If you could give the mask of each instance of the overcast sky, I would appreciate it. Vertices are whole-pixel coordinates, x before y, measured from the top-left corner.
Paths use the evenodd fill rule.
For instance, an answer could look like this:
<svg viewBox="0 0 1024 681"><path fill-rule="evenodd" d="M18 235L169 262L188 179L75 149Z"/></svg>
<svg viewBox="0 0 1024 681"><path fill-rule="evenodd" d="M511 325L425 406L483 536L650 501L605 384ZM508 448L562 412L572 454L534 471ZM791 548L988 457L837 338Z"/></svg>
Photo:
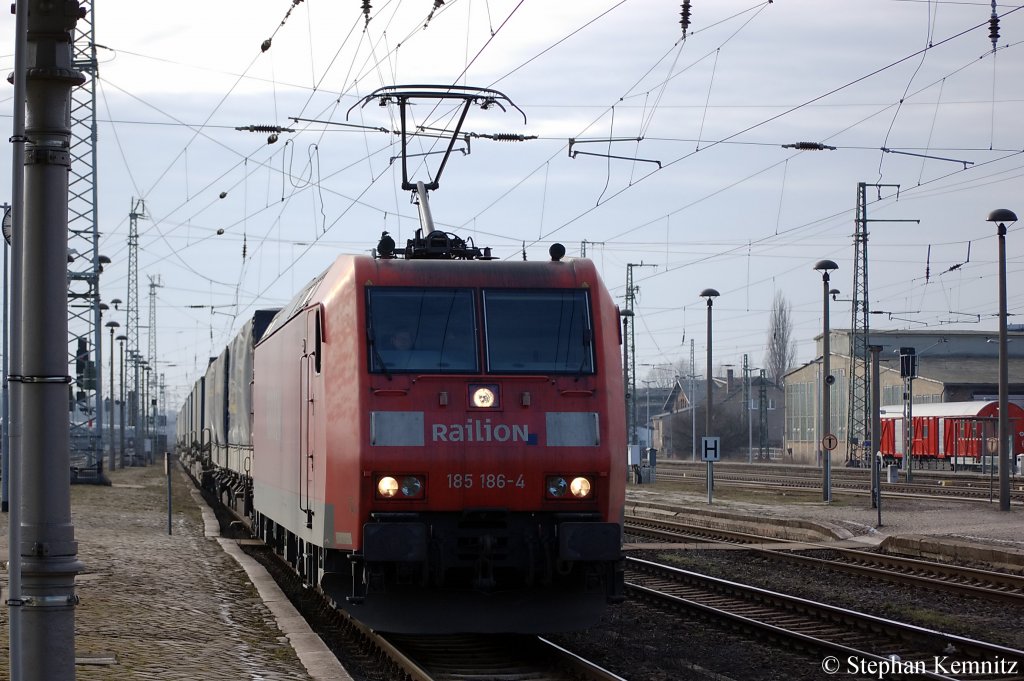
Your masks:
<svg viewBox="0 0 1024 681"><path fill-rule="evenodd" d="M704 287L722 292L714 307L714 362L763 367L769 312L777 290L792 304L798 362L810 361L822 322L820 258L838 262L831 284L843 292L831 309L833 327L849 327L857 184L886 185L868 190L870 304L874 328L997 329L996 228L984 220L995 207L1024 211L1024 10L1001 2L997 51L988 36L992 3L903 0L693 1L686 40L680 28L680 3L649 0L448 0L431 15L432 0L373 0L368 22L360 0L181 0L172 4L94 0L99 65L98 99L100 252L113 259L100 283L104 300L126 299L128 214L134 199L144 199L147 218L139 223L140 319L148 320L149 276L161 277L157 300L158 351L172 406L255 308L279 306L341 253L369 252L385 228L402 244L418 226L415 207L402 189L396 141L396 110L358 101L383 84L455 84L498 89L524 111L472 108L464 129L475 134L521 133L538 139L516 143L474 138L467 153L453 155L430 202L437 225L491 247L498 257L542 259L554 240L576 257L584 246L621 302L629 263L636 264L637 364L689 362L691 338L701 375L706 351ZM1014 225L1007 236L1010 314L1024 314L1024 234ZM412 112L417 125L449 126L450 108L424 103ZM3 14L5 73L13 67L13 16ZM267 134L235 130L252 124L292 127L268 145ZM437 155L413 166L420 180L437 169ZM0 180L10 188L10 149L4 145ZM823 143L835 150L803 151L785 147L798 142ZM419 139L413 152L435 151L436 140ZM8 87L0 113L9 124L12 101Z"/></svg>

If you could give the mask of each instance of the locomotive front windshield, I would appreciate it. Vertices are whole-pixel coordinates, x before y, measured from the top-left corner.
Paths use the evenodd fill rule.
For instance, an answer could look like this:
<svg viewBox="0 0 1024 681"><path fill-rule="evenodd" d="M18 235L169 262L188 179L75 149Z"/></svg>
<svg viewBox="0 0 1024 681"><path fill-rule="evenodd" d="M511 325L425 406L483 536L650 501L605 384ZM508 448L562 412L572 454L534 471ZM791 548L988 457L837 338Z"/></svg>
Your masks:
<svg viewBox="0 0 1024 681"><path fill-rule="evenodd" d="M594 362L588 300L586 292L582 290L500 290L484 290L484 310L486 330L487 365L489 372L516 373L558 373L589 374L594 372Z"/></svg>
<svg viewBox="0 0 1024 681"><path fill-rule="evenodd" d="M471 289L419 288L369 288L367 294L369 361L372 372L477 373L479 368L475 296L477 292ZM481 292L483 301L486 370L491 373L594 374L594 354L587 292L583 290L547 290L489 289Z"/></svg>
<svg viewBox="0 0 1024 681"><path fill-rule="evenodd" d="M472 291L467 289L440 289L370 288L368 292L367 313L371 371L384 373L391 372L414 372L437 373L478 371L474 309Z"/></svg>

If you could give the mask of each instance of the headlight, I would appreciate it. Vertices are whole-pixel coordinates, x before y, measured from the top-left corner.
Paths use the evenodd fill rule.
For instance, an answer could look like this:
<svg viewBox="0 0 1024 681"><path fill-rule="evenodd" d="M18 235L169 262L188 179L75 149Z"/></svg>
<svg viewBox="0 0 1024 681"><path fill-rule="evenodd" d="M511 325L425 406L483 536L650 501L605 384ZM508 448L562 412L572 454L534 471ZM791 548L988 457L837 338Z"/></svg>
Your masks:
<svg viewBox="0 0 1024 681"><path fill-rule="evenodd" d="M384 476L379 479L377 485L378 494L382 497L387 498L393 498L398 492L399 487L398 482L394 477L388 476Z"/></svg>
<svg viewBox="0 0 1024 681"><path fill-rule="evenodd" d="M556 498L560 498L564 496L568 489L568 483L564 477L558 476L547 477L546 486L547 495Z"/></svg>
<svg viewBox="0 0 1024 681"><path fill-rule="evenodd" d="M498 385L494 384L471 384L468 386L469 394L469 407L476 409L496 409L500 408L500 394Z"/></svg>
<svg viewBox="0 0 1024 681"><path fill-rule="evenodd" d="M547 476L545 488L547 497L557 499L586 499L590 497L592 489L592 482L588 477L580 476Z"/></svg>
<svg viewBox="0 0 1024 681"><path fill-rule="evenodd" d="M584 477L576 477L571 482L569 487L573 496L580 499L588 497L591 491L591 484L590 480Z"/></svg>
<svg viewBox="0 0 1024 681"><path fill-rule="evenodd" d="M399 490L403 497L413 498L421 496L423 488L423 484L420 479L414 476L407 476L402 479Z"/></svg>
<svg viewBox="0 0 1024 681"><path fill-rule="evenodd" d="M424 496L425 488L424 477L413 475L397 476L385 475L378 478L376 488L378 497L385 499L419 499Z"/></svg>

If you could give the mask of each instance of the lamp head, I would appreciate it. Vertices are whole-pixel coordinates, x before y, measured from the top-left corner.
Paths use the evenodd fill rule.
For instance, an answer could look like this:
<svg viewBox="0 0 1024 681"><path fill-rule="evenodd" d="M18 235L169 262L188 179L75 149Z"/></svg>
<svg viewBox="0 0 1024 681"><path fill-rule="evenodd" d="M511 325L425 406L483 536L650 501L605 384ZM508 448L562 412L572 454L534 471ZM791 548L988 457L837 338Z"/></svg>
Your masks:
<svg viewBox="0 0 1024 681"><path fill-rule="evenodd" d="M12 242L13 226L13 207L4 203L3 208L3 212L2 233L7 245L10 246Z"/></svg>
<svg viewBox="0 0 1024 681"><path fill-rule="evenodd" d="M711 288L706 288L700 292L699 296L707 299L707 303L709 307L713 304L713 299L719 296L719 292L715 289Z"/></svg>
<svg viewBox="0 0 1024 681"><path fill-rule="evenodd" d="M113 320L111 320L105 324L106 327L111 329L112 330L120 327L120 325L117 321Z"/></svg>
<svg viewBox="0 0 1024 681"><path fill-rule="evenodd" d="M838 264L831 260L824 259L818 261L814 266L814 270L822 271L827 274L829 272L838 269Z"/></svg>
<svg viewBox="0 0 1024 681"><path fill-rule="evenodd" d="M118 334L120 335L116 336L115 340L119 341L123 343L123 342L127 341L127 336L124 334Z"/></svg>
<svg viewBox="0 0 1024 681"><path fill-rule="evenodd" d="M1018 218L1014 212L1008 209L1002 208L991 211L986 221L998 223L1011 223L1016 222Z"/></svg>

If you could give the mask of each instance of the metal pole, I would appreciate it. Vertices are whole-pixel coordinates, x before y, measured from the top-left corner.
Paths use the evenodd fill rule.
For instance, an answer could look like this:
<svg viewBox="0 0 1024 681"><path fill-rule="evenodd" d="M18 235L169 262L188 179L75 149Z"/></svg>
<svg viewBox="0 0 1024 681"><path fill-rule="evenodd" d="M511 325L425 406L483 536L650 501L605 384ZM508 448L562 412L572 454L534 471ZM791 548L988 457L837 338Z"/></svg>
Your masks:
<svg viewBox="0 0 1024 681"><path fill-rule="evenodd" d="M122 335L118 337L120 347L120 389L119 394L120 398L119 413L120 420L119 435L119 449L120 467L125 467L125 419L126 415L125 402L125 385L124 381L125 371L125 346L126 336Z"/></svg>
<svg viewBox="0 0 1024 681"><path fill-rule="evenodd" d="M629 348L627 340L629 336L628 330L629 322L629 317L633 315L632 311L627 309L621 312L623 331L623 357L624 387L627 394L626 405L625 405L627 429L627 447L634 444L634 428L632 406L633 397L630 393Z"/></svg>
<svg viewBox="0 0 1024 681"><path fill-rule="evenodd" d="M712 437L713 403L712 380L712 310L714 298L720 295L717 290L709 288L703 290L700 295L707 299L707 351L706 380L706 404L705 437ZM714 486L713 467L713 462L709 460L707 466L708 504L712 503L712 494Z"/></svg>
<svg viewBox="0 0 1024 681"><path fill-rule="evenodd" d="M712 367L712 317L713 297L707 296L707 341L706 364L706 404L705 427L705 437L711 437L712 432L713 408Z"/></svg>
<svg viewBox="0 0 1024 681"><path fill-rule="evenodd" d="M21 374L21 333L9 335L12 360L8 365L9 373L5 382L11 403L7 416L13 417L14 423L7 428L9 486L8 551L8 564L9 668L11 681L22 681L23 675L21 598L22 594L21 543L22 496L21 491L23 451L21 433L21 395L20 382L10 386L10 372ZM13 88L12 175L12 243L10 311L12 319L21 320L22 261L24 233L25 103L28 12L28 2L16 2L15 7L15 51Z"/></svg>
<svg viewBox="0 0 1024 681"><path fill-rule="evenodd" d="M1010 488L1009 473L1011 465L1009 441L1008 397L1008 359L1006 263L1005 236L1007 231L1004 223L1000 222L997 228L998 241L999 291L999 353L998 398L999 403L998 424L998 455L1000 511L1010 511Z"/></svg>
<svg viewBox="0 0 1024 681"><path fill-rule="evenodd" d="M906 424L906 431L908 435L908 439L905 445L906 473L906 479L908 484L912 482L913 458L915 432L913 418L913 384L914 376L912 375L907 377Z"/></svg>
<svg viewBox="0 0 1024 681"><path fill-rule="evenodd" d="M825 382L822 395L822 421L823 439L831 433L830 415L830 393L831 389L830 356L829 303L828 295L829 285L829 275L826 270L823 275L823 373ZM831 450L823 448L823 501L831 502Z"/></svg>
<svg viewBox="0 0 1024 681"><path fill-rule="evenodd" d="M24 456L21 461L24 498L16 501L22 505L24 542L10 545L11 554L21 553L23 595L11 605L22 614L21 641L25 678L52 681L75 679L74 628L75 576L85 568L79 560L71 517L69 476L57 473L69 470L69 434L67 338L68 334L66 283L67 261L70 118L71 88L84 82L84 77L74 66L71 36L82 11L76 2L54 3L50 0L29 0L27 35L30 46L26 71L26 111L24 185L23 282L20 293L23 315L18 321L22 348L17 379L20 384Z"/></svg>
<svg viewBox="0 0 1024 681"><path fill-rule="evenodd" d="M872 466L874 471L874 476L878 482L875 492L875 498L877 502L877 527L882 527L882 519L881 515L882 503L882 497L880 480L881 478L881 469L883 462L883 454L879 451L873 458Z"/></svg>
<svg viewBox="0 0 1024 681"><path fill-rule="evenodd" d="M139 461L141 446L140 413L140 375L139 357L137 351L132 353L131 357L133 368L134 380L133 384L134 388L134 401L132 409L132 416L134 428L133 433L133 447L134 449L133 462Z"/></svg>
<svg viewBox="0 0 1024 681"><path fill-rule="evenodd" d="M109 428L110 436L110 460L109 469L112 471L116 469L116 450L114 418L115 397L114 394L114 331L116 322L107 322L110 329L110 392L109 396L110 408L110 424Z"/></svg>
<svg viewBox="0 0 1024 681"><path fill-rule="evenodd" d="M881 391L880 384L880 354L883 346L873 345L868 345L871 356L871 425L870 438L873 451L867 452L872 468L872 508L880 507L881 469L874 452L880 452L881 429L880 398ZM879 512L879 525L881 524L880 511Z"/></svg>
<svg viewBox="0 0 1024 681"><path fill-rule="evenodd" d="M747 355L744 355L745 393L745 403L744 408L746 412L748 424L748 464L752 464L753 459L752 438L752 428L751 401L750 397L751 389L751 375Z"/></svg>
<svg viewBox="0 0 1024 681"><path fill-rule="evenodd" d="M172 461L170 452L164 452L164 462L166 478L167 498L167 529L168 535L172 535Z"/></svg>
<svg viewBox="0 0 1024 681"><path fill-rule="evenodd" d="M695 390L695 366L694 357L695 341L691 337L690 352L690 368L688 398L690 402L691 422L691 461L696 462L696 413Z"/></svg>
<svg viewBox="0 0 1024 681"><path fill-rule="evenodd" d="M2 350L3 354L2 365L2 428L0 432L0 446L2 450L0 466L0 511L7 514L9 506L9 457L10 453L9 432L9 422L10 418L8 385L9 363L9 350L8 337L9 321L8 308L10 281L8 274L8 251L9 243L6 236L11 232L13 224L12 206L4 202L3 207L3 225L5 241L4 245L3 270L3 289Z"/></svg>
<svg viewBox="0 0 1024 681"><path fill-rule="evenodd" d="M143 459L147 465L150 463L148 447L149 443L148 412L148 384L149 368L147 364L142 367L142 390L141 394L142 424L141 424L143 435L142 441L143 445L143 451L142 449Z"/></svg>

